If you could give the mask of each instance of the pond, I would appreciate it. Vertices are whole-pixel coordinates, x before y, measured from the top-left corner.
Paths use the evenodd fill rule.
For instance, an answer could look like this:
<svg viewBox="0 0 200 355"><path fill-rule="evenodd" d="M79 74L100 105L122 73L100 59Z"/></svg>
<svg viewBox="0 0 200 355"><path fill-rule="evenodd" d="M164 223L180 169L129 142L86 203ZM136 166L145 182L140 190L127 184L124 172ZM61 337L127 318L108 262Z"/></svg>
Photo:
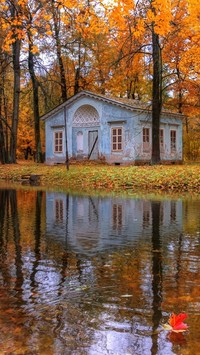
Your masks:
<svg viewBox="0 0 200 355"><path fill-rule="evenodd" d="M32 189L0 188L0 354L55 355L107 355L192 354L200 354L200 199L190 196L182 198L152 197L88 196ZM186 312L189 329L183 333L176 333L165 330L162 325L168 322L171 312Z"/></svg>

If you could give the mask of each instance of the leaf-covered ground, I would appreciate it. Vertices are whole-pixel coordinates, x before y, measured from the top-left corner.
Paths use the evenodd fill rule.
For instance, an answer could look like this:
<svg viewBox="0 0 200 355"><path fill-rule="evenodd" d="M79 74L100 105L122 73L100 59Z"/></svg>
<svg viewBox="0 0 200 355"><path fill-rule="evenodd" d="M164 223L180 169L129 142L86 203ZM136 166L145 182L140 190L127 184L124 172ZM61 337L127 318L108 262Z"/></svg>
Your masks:
<svg viewBox="0 0 200 355"><path fill-rule="evenodd" d="M36 164L32 162L19 162L18 164L6 165L0 165L0 179L15 182L20 181L23 174L37 174L41 175L41 185L48 187L60 187L85 191L92 189L110 190L114 191L125 190L129 189L133 191L143 190L148 191L159 190L163 191L186 192L184 191L200 192L200 165L180 165L166 166L162 165L156 166L131 166L127 167L117 166L111 166L89 162L81 163L74 163L70 165L69 172L64 165L51 166L47 166L43 164Z"/></svg>

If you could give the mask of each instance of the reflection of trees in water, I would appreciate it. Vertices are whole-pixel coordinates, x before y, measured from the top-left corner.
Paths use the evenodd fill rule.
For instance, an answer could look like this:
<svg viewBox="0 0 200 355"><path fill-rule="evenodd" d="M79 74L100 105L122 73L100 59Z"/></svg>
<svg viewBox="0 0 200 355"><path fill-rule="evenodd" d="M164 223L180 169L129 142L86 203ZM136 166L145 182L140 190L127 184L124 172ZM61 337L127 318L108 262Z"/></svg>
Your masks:
<svg viewBox="0 0 200 355"><path fill-rule="evenodd" d="M16 274L15 289L17 292L18 298L21 298L22 293L23 275L22 268L23 264L22 259L22 252L20 238L19 217L18 212L17 201L16 190L0 190L1 209L0 210L0 244L1 260L5 261L8 254L8 245L9 239L12 234L14 243L15 251L15 272ZM11 279L10 273L7 269L6 276L4 272L4 278L5 284L9 283L9 279ZM2 267L2 270L6 271L6 264L8 268L9 263L5 263ZM7 224L10 219L11 221L12 230L8 224Z"/></svg>
<svg viewBox="0 0 200 355"><path fill-rule="evenodd" d="M18 297L20 297L22 302L22 287L24 280L22 268L23 266L22 255L22 251L20 238L21 238L20 234L19 219L18 211L17 202L16 190L10 190L9 193L9 198L11 210L11 215L13 230L14 241L15 247L16 256L15 260L16 274L16 282L15 289L16 289L18 293Z"/></svg>
<svg viewBox="0 0 200 355"><path fill-rule="evenodd" d="M32 264L32 271L30 275L30 280L31 282L30 284L32 295L35 291L36 293L37 283L35 279L35 278L40 260L41 258L41 249L40 251L41 243L41 216L42 202L42 198L43 192L39 191L37 191L36 199L35 204L35 214L34 233L34 240L35 244L34 249L34 260Z"/></svg>
<svg viewBox="0 0 200 355"><path fill-rule="evenodd" d="M187 234L188 233L196 233L196 229L200 231L200 215L199 200L195 200L189 199L190 200L185 200L183 204L184 216L183 223L183 227Z"/></svg>
<svg viewBox="0 0 200 355"><path fill-rule="evenodd" d="M3 319L1 326L1 334L6 334L7 341L1 344L1 350L4 351L4 347L8 346L9 350L13 350L13 343L21 347L25 340L19 335L21 334L27 319L24 311L21 307L23 303L23 281L24 283L22 254L20 230L19 225L19 218L17 204L16 190L0 190L0 199L1 203L0 216L0 265L2 281L1 286L1 293L0 320ZM9 344L9 339L12 339L12 344ZM14 250L12 247L14 244Z"/></svg>
<svg viewBox="0 0 200 355"><path fill-rule="evenodd" d="M7 190L0 190L0 257L1 273L3 278L3 282L5 285L9 284L9 278L10 280L9 273L9 269L6 262L7 257L8 237L8 228L9 208L9 191Z"/></svg>
<svg viewBox="0 0 200 355"><path fill-rule="evenodd" d="M0 190L0 252L1 258L0 260L3 262L5 258L5 254L4 250L6 247L6 242L7 244L6 238L6 234L4 233L5 225L5 215L7 211L7 207L6 209L7 203L7 199L8 197L7 190Z"/></svg>
<svg viewBox="0 0 200 355"><path fill-rule="evenodd" d="M152 310L153 314L152 318L153 326L152 345L151 352L153 354L158 354L158 335L156 332L160 324L162 317L161 305L162 301L162 252L160 236L160 216L161 202L157 201L152 201L151 205L152 213L152 291L153 295L152 304Z"/></svg>
<svg viewBox="0 0 200 355"><path fill-rule="evenodd" d="M140 350L140 338L153 342L148 350L153 354L157 354L162 345L162 340L157 333L162 317L161 307L162 297L166 305L165 312L171 307L175 307L178 302L175 298L171 299L178 289L178 295L187 295L184 276L199 277L191 267L192 258L188 264L189 248L197 240L181 233L180 230L171 228L169 234L165 227L166 215L176 228L175 213L175 208L170 212L170 203L166 206L163 202L155 201L146 201L145 206L140 202L141 212L138 214L142 228L141 234L130 245L123 244L118 248L101 249L101 253L90 255L80 254L73 251L70 242L70 233L72 200L66 195L66 204L62 212L64 216L63 225L65 242L61 245L56 238L56 233L51 238L43 237L43 192L36 192L28 197L33 196L31 213L26 217L23 202L24 196L16 196L16 192L0 191L1 206L0 213L0 261L2 268L2 279L11 295L14 289L15 298L13 304L16 309L20 305L25 306L30 315L25 314L22 309L14 310L27 337L27 328L24 324L30 316L29 324L34 330L34 336L29 334L27 338L27 343L33 341L39 349L43 349L45 339L51 349L57 349L64 353L65 347L69 349L81 349L81 341L87 350L96 341L95 337L104 329L102 340L105 344L107 335L118 334L118 339L125 341L136 350L136 341ZM115 237L120 235L121 227L126 223L126 203L120 200L116 202L113 198L113 204L109 203L110 215L110 224L116 232ZM98 205L98 200L92 199L88 204L88 210L91 214L89 219L95 226L101 223L101 211ZM24 222L27 217L32 220L30 237L24 234L26 225ZM134 236L134 218L128 220ZM11 270L16 272L16 277L11 280ZM8 220L13 222L7 230L6 224ZM14 265L10 254L14 251ZM27 291L28 297L22 299ZM152 333L148 331L152 328ZM115 345L113 341L113 350Z"/></svg>

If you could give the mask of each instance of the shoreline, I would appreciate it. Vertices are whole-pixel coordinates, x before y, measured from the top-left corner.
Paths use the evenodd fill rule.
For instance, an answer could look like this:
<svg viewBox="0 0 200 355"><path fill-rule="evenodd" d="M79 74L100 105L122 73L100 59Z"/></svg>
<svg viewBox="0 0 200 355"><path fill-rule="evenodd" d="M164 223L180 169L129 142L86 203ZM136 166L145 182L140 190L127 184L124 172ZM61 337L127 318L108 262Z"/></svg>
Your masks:
<svg viewBox="0 0 200 355"><path fill-rule="evenodd" d="M91 162L81 162L73 163L69 168L68 172L65 165L47 166L49 165L21 161L15 164L0 165L0 181L16 183L21 183L23 175L30 174L35 174L40 176L40 187L59 188L85 191L87 192L91 190L99 191L118 192L153 192L157 193L166 192L182 193L187 192L196 193L200 193L200 165L196 164L174 165L136 166L113 166Z"/></svg>

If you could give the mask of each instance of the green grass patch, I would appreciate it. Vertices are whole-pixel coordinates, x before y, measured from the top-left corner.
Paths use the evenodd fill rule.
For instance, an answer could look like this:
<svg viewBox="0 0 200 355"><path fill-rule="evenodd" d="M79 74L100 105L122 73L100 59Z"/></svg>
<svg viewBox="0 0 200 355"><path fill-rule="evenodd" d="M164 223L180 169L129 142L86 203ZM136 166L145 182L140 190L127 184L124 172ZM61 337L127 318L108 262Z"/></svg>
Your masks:
<svg viewBox="0 0 200 355"><path fill-rule="evenodd" d="M166 166L162 165L154 166L113 166L84 162L71 165L67 172L65 165L51 166L47 166L43 164L37 164L30 162L19 162L18 164L0 165L0 179L8 181L21 182L22 175L29 174L36 174L41 175L41 186L52 187L60 187L78 190L87 191L94 189L113 191L120 191L127 190L135 191L142 190L147 192L156 190L157 191L200 192L200 165L180 165Z"/></svg>

